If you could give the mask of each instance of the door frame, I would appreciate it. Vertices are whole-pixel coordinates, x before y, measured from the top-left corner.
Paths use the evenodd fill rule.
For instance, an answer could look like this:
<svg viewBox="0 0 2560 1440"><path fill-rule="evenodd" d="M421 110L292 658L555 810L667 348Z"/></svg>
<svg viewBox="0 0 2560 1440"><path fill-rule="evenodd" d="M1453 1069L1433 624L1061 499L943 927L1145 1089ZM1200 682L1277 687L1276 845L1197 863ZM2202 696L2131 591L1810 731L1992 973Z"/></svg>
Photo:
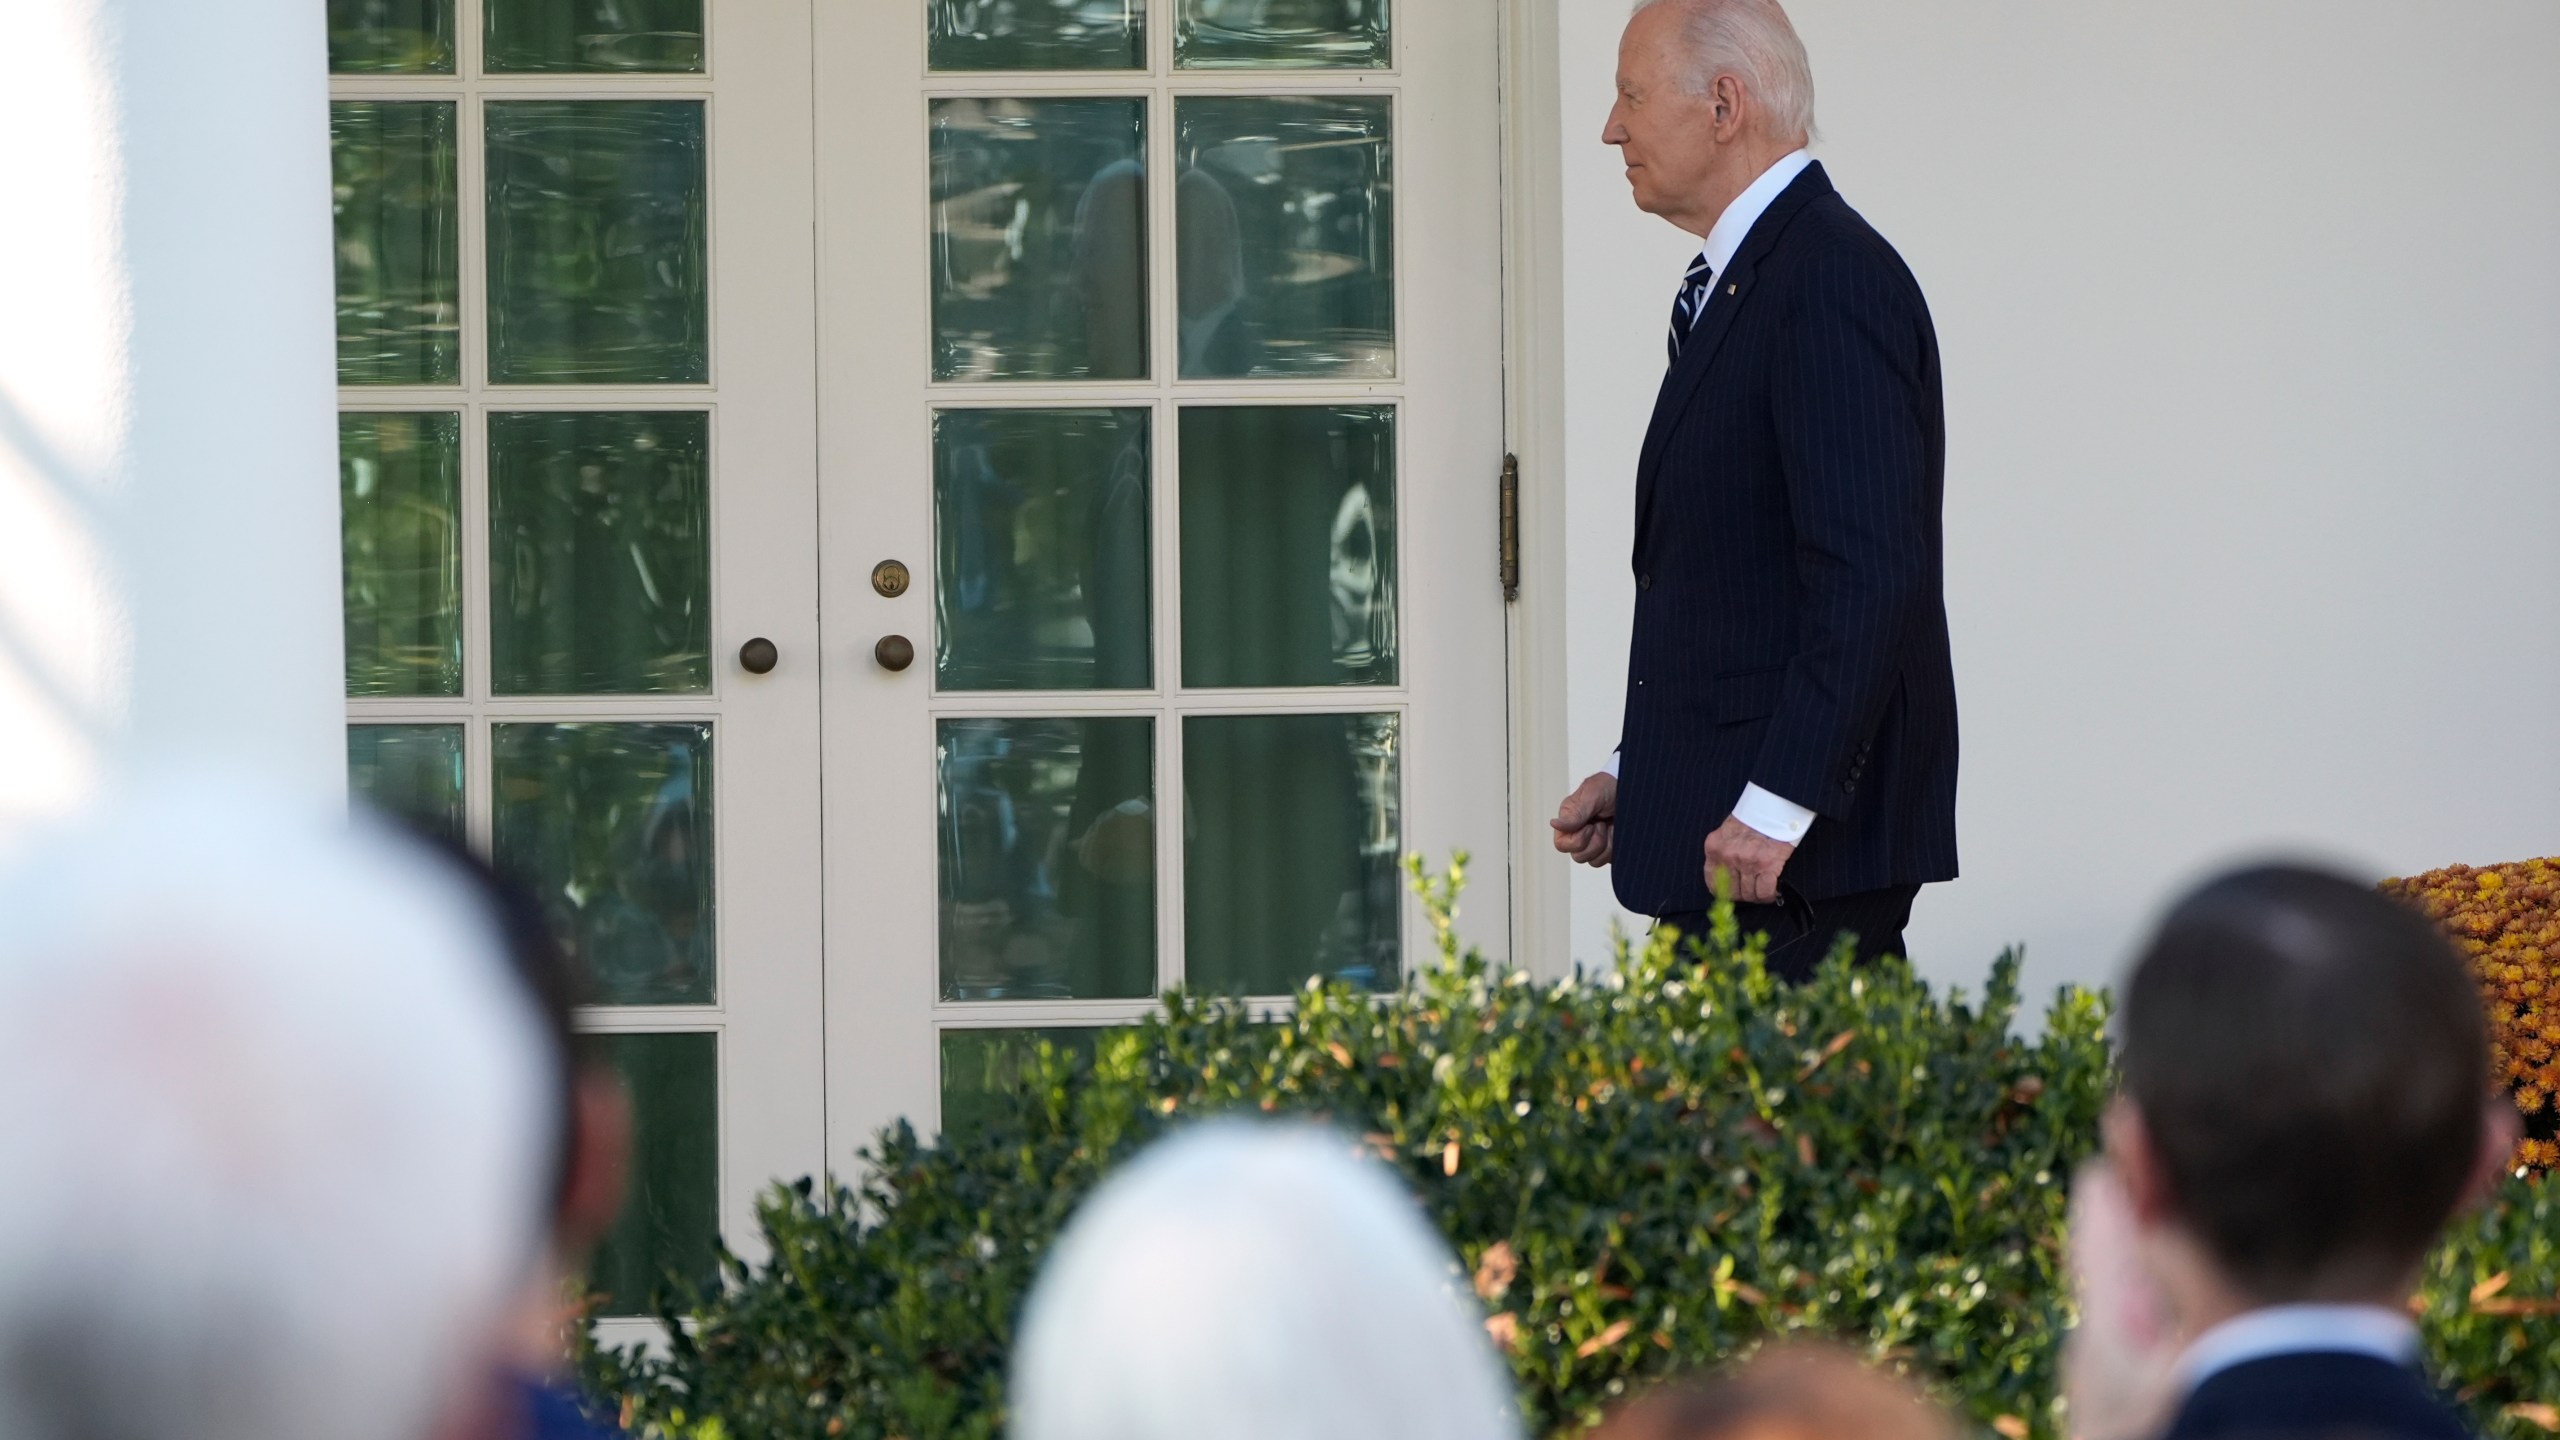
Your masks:
<svg viewBox="0 0 2560 1440"><path fill-rule="evenodd" d="M1581 778L1570 744L1566 691L1569 603L1566 555L1567 510L1561 76L1559 70L1559 0L1500 0L1505 416L1509 452L1519 461L1519 589L1508 615L1511 828L1509 954L1540 978L1559 979L1572 974L1572 866L1548 844L1548 820L1567 789Z"/></svg>

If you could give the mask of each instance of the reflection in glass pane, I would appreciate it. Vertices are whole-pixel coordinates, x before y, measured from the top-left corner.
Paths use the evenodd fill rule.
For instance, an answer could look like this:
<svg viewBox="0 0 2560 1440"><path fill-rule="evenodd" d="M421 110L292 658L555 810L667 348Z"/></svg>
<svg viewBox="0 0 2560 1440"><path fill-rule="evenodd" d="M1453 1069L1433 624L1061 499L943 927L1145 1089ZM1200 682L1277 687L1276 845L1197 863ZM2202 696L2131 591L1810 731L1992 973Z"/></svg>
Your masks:
<svg viewBox="0 0 2560 1440"><path fill-rule="evenodd" d="M486 105L489 368L492 383L702 383L709 375L705 129L702 101L492 101Z"/></svg>
<svg viewBox="0 0 2560 1440"><path fill-rule="evenodd" d="M346 693L350 696L448 696L461 694L460 415L451 412L343 413L339 416Z"/></svg>
<svg viewBox="0 0 2560 1440"><path fill-rule="evenodd" d="M930 102L935 376L943 380L1135 379L1147 376L1143 153L1146 101L1126 98L1002 99L954 98Z"/></svg>
<svg viewBox="0 0 2560 1440"><path fill-rule="evenodd" d="M486 0L482 65L490 73L587 72L700 72L704 67L703 0Z"/></svg>
<svg viewBox="0 0 2560 1440"><path fill-rule="evenodd" d="M1177 65L1183 68L1386 68L1392 63L1387 0L1181 0L1174 33Z"/></svg>
<svg viewBox="0 0 2560 1440"><path fill-rule="evenodd" d="M1149 583L1149 412L1143 409L1091 410L944 410L935 414L938 682L946 690L1147 688L1151 680Z"/></svg>
<svg viewBox="0 0 2560 1440"><path fill-rule="evenodd" d="M926 0L929 68L938 71L1145 69L1144 0Z"/></svg>
<svg viewBox="0 0 2560 1440"><path fill-rule="evenodd" d="M1182 378L1337 376L1383 378L1395 373L1391 101L1385 96L1199 96L1179 99L1176 109L1177 286L1180 311L1180 369Z"/></svg>
<svg viewBox="0 0 2560 1440"><path fill-rule="evenodd" d="M519 723L493 725L494 859L498 869L522 883L540 900L556 934L591 977L599 1004L625 1005L711 1003L714 991L713 824L710 725L703 723Z"/></svg>
<svg viewBox="0 0 2560 1440"><path fill-rule="evenodd" d="M344 101L331 104L338 370L341 384L453 384L459 381L459 270L455 107L445 102Z"/></svg>
<svg viewBox="0 0 2560 1440"><path fill-rule="evenodd" d="M429 724L356 724L347 728L349 794L377 810L459 846L464 838L464 733L461 725Z"/></svg>
<svg viewBox="0 0 2560 1440"><path fill-rule="evenodd" d="M947 1140L973 1137L1018 1110L1037 1076L1038 1049L1045 1042L1061 1060L1090 1061L1101 1038L1114 1032L1107 1027L1053 1027L1049 1028L946 1030L941 1037L941 1133Z"/></svg>
<svg viewBox="0 0 2560 1440"><path fill-rule="evenodd" d="M937 728L941 996L948 1000L1129 998L1154 994L1156 894L1152 719L1144 717L943 719Z"/></svg>
<svg viewBox="0 0 2560 1440"><path fill-rule="evenodd" d="M492 413L489 417L491 675L497 694L694 693L709 689L709 420L701 411L545 412Z"/></svg>
<svg viewBox="0 0 2560 1440"><path fill-rule="evenodd" d="M707 1291L717 1280L718 1210L718 1123L717 1036L710 1033L588 1035L580 1041L621 1073L633 1101L633 1144L628 1170L629 1192L617 1223L591 1260L588 1282L605 1316L653 1315L652 1297L659 1292L680 1293L685 1284Z"/></svg>
<svg viewBox="0 0 2560 1440"><path fill-rule="evenodd" d="M1200 687L1395 684L1398 676L1394 411L1387 406L1202 407L1179 412L1183 682Z"/></svg>
<svg viewBox="0 0 2560 1440"><path fill-rule="evenodd" d="M1397 715L1288 714L1284 715L1195 715L1184 718L1186 983L1205 992L1273 996L1290 993L1311 976L1338 978L1379 990L1399 984L1399 919L1402 905Z"/></svg>
<svg viewBox="0 0 2560 1440"><path fill-rule="evenodd" d="M452 74L455 66L454 0L327 0L329 68L334 74Z"/></svg>

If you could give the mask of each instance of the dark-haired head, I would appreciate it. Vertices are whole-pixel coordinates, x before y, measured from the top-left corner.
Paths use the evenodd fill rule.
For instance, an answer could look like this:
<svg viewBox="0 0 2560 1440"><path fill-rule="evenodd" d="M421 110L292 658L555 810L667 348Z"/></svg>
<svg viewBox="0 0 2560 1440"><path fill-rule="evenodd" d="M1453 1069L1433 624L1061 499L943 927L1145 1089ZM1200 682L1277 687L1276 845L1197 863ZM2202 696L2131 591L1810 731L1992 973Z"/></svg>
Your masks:
<svg viewBox="0 0 2560 1440"><path fill-rule="evenodd" d="M2139 1212L2184 1231L2238 1304L2257 1305L2310 1300L2390 1300L2405 1291L2434 1238L2513 1140L2491 1117L2487 1031L2479 994L2465 964L2427 919L2359 882L2310 867L2271 864L2228 873L2189 893L2162 921L2124 987L2119 1025L2126 1100L2111 1119L2110 1142Z"/></svg>
<svg viewBox="0 0 2560 1440"><path fill-rule="evenodd" d="M412 829L414 836L462 876L503 940L505 957L524 997L534 1009L549 1045L554 1084L551 1226L560 1261L573 1268L610 1227L621 1205L631 1128L630 1101L617 1074L575 1030L575 1011L590 998L586 974L556 939L539 901L530 891L445 835Z"/></svg>

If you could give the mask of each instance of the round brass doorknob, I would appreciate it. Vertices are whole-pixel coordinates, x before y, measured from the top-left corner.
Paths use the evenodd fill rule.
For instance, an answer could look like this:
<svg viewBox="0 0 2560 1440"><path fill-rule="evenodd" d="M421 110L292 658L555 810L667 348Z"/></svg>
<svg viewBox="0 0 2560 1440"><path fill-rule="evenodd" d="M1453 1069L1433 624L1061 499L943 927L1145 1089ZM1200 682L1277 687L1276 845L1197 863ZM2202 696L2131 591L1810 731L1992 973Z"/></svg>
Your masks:
<svg viewBox="0 0 2560 1440"><path fill-rule="evenodd" d="M915 649L911 641L904 636L892 634L883 637L876 643L874 653L876 661L882 668L894 672L903 671L911 665L915 658Z"/></svg>
<svg viewBox="0 0 2560 1440"><path fill-rule="evenodd" d="M750 674L761 675L771 672L778 663L779 656L778 647L766 637L756 637L746 642L739 651L739 664Z"/></svg>

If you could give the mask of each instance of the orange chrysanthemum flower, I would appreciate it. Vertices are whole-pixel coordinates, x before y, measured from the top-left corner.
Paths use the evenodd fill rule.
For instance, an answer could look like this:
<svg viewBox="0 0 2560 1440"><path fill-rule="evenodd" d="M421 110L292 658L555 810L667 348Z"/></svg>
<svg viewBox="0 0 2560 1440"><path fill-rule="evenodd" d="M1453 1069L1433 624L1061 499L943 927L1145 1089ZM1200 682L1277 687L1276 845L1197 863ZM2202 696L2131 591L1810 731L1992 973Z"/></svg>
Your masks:
<svg viewBox="0 0 2560 1440"><path fill-rule="evenodd" d="M2434 920L2472 961L2492 1028L2492 1053L2497 1082L2514 1093L2519 1109L2528 1116L2560 1115L2560 1033L2560 917L2560 859L2539 859L2489 867L2458 865L2383 883L2383 890L2414 905ZM2519 1144L2516 1163L2538 1169L2560 1168L2560 1140L2530 1137Z"/></svg>

